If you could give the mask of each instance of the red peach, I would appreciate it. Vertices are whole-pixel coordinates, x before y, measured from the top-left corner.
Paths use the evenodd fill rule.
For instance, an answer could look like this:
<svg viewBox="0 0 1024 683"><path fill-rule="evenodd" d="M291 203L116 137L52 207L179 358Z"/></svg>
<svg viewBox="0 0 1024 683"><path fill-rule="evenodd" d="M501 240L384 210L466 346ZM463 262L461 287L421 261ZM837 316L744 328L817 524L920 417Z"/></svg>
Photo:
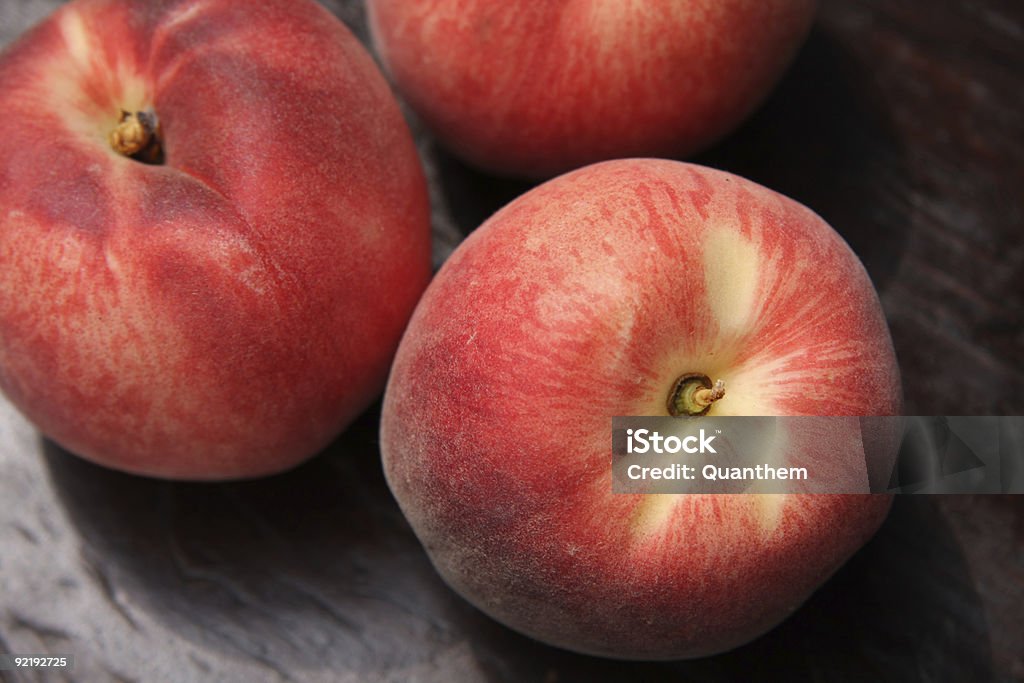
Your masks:
<svg viewBox="0 0 1024 683"><path fill-rule="evenodd" d="M460 246L428 287L401 342L385 395L380 439L387 479L398 502L443 577L453 588L491 616L530 636L568 649L613 657L650 659L695 657L728 650L752 639L782 621L875 532L890 507L889 497L868 495L653 495L612 493L611 416L665 415L678 378L694 373L725 382L726 394L710 404L709 415L892 415L900 413L900 380L888 329L874 289L860 262L839 235L810 210L759 185L720 171L660 160L620 160L593 165L544 183L499 211ZM893 440L864 438L875 460L893 461ZM805 439L792 444L794 458L811 458ZM863 458L859 440L838 458ZM854 442L837 435L835 449Z"/></svg>
<svg viewBox="0 0 1024 683"><path fill-rule="evenodd" d="M74 453L111 467L157 476L202 479L257 476L289 468L319 450L379 394L402 330L430 275L428 199L415 148L389 87L362 46L336 18L310 0L239 3L226 0L74 0L11 46L0 59L0 323L0 388L47 435Z"/></svg>
<svg viewBox="0 0 1024 683"><path fill-rule="evenodd" d="M630 156L686 156L706 147L733 129L760 103L780 77L809 31L816 5L814 0L591 0L496 2L489 0L369 0L369 19L376 48L404 97L442 141L458 155L481 168L508 175L545 177L600 160Z"/></svg>

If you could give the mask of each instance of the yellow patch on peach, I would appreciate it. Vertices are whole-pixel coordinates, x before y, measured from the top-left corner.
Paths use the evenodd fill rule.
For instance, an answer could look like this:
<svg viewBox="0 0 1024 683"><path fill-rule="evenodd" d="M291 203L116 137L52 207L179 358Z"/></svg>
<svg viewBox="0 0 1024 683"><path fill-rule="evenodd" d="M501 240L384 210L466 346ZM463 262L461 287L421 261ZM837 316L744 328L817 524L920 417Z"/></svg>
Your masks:
<svg viewBox="0 0 1024 683"><path fill-rule="evenodd" d="M63 14L59 25L69 54L80 67L89 67L96 51L95 39L87 28L83 19L79 13L73 10L68 10Z"/></svg>
<svg viewBox="0 0 1024 683"><path fill-rule="evenodd" d="M709 307L721 333L733 334L750 328L752 321L757 314L757 305L761 266L759 247L754 241L731 229L724 228L710 231L703 244L702 259L706 294Z"/></svg>
<svg viewBox="0 0 1024 683"><path fill-rule="evenodd" d="M630 529L636 537L644 538L664 534L669 527L668 522L677 508L682 496L677 494L649 494L643 495L633 511L630 523Z"/></svg>
<svg viewBox="0 0 1024 683"><path fill-rule="evenodd" d="M139 111L150 107L151 96L142 77L127 55L119 55L112 63L107 60L101 39L79 12L69 7L60 15L59 28L68 54L56 54L40 78L50 84L49 92L62 94L66 106L61 108L62 118L68 129L86 134L92 138L104 141L117 124L121 111ZM73 67L69 68L68 56Z"/></svg>
<svg viewBox="0 0 1024 683"><path fill-rule="evenodd" d="M755 517L762 531L766 533L774 532L777 528L782 518L782 510L787 499L787 494L766 494L750 496L754 502L756 512Z"/></svg>

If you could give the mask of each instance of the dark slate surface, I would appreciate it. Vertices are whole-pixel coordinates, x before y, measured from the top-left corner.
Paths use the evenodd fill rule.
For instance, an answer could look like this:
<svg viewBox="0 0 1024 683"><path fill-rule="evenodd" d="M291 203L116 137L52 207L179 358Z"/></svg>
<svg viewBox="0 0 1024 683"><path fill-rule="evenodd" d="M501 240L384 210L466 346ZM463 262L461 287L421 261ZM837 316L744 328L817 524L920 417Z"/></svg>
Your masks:
<svg viewBox="0 0 1024 683"><path fill-rule="evenodd" d="M840 680L947 681L1024 680L1024 497L901 497L878 536L783 626L733 653L689 663L620 663L573 655L532 642L493 622L452 594L438 579L387 491L378 462L375 407L323 454L291 473L257 482L205 485L162 482L121 475L87 464L45 441L0 398L0 652L73 653L72 672L1 674L13 681L497 681ZM787 78L761 111L737 133L698 160L739 173L801 200L822 214L853 245L879 287L901 361L909 414L1024 414L1024 78L1024 4L991 0L963 3L916 0L824 1L816 28ZM438 264L470 229L528 185L481 176L448 157L421 131L417 136L432 186ZM0 45L61 3L52 0L4 0L0 5ZM359 3L326 3L365 40L365 16Z"/></svg>

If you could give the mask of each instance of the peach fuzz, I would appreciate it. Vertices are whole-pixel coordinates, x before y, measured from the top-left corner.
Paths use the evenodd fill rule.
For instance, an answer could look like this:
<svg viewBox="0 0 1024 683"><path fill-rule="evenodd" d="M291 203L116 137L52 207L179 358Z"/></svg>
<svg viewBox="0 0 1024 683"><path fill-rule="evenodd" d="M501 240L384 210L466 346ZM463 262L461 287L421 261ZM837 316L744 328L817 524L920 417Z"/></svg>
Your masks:
<svg viewBox="0 0 1024 683"><path fill-rule="evenodd" d="M492 617L541 641L581 652L619 658L654 659L698 657L731 649L767 631L793 611L877 530L891 505L887 495L646 495L611 492L611 416L667 414L677 379L693 372L724 384L724 394L706 404L707 415L895 415L901 408L900 378L888 330L874 289L862 265L838 234L811 211L793 201L734 175L683 163L648 159L598 163L549 181L501 209L458 248L427 289L400 344L384 400L381 445L388 484L440 573L455 590ZM896 442L884 435L865 434L856 440L891 462Z"/></svg>
<svg viewBox="0 0 1024 683"><path fill-rule="evenodd" d="M502 175L546 177L596 161L631 156L688 156L706 147L736 127L764 99L793 58L810 29L816 6L814 0L543 0L496 2L491 0L369 0L368 11L375 47L404 98L448 147L471 164Z"/></svg>
<svg viewBox="0 0 1024 683"><path fill-rule="evenodd" d="M0 388L48 437L81 456L110 467L154 476L194 479L253 477L289 468L321 449L379 394L404 326L430 275L429 211L426 186L412 139L387 84L365 50L339 20L310 0L241 3L224 0L73 0L11 46L0 58L0 316Z"/></svg>

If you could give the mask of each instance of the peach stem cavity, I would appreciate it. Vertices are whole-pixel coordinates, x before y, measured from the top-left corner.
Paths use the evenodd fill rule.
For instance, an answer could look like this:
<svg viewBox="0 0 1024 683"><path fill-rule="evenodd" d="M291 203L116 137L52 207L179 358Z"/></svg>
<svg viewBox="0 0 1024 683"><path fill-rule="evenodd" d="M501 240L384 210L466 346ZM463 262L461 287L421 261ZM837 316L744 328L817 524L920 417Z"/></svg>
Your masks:
<svg viewBox="0 0 1024 683"><path fill-rule="evenodd" d="M668 398L667 406L669 414L674 417L685 416L699 416L706 415L710 409L711 405L725 396L725 382L720 379L714 382L706 375L698 373L688 373L679 377L674 384Z"/></svg>
<svg viewBox="0 0 1024 683"><path fill-rule="evenodd" d="M110 133L108 139L111 146L115 151L122 155L144 163L155 164L163 164L163 152L161 136L160 123L154 111L144 111L130 112L122 109L117 127Z"/></svg>

